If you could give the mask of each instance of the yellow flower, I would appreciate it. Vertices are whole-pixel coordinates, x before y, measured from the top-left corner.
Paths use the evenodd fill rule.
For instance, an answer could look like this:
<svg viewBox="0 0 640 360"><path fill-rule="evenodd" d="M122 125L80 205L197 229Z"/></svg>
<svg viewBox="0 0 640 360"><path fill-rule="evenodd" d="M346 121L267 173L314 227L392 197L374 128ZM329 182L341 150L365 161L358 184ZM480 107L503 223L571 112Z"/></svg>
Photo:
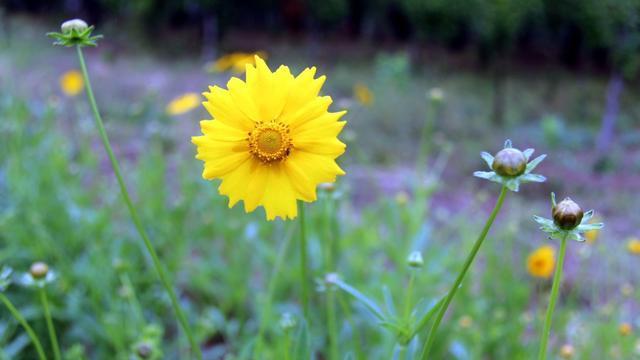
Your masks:
<svg viewBox="0 0 640 360"><path fill-rule="evenodd" d="M587 243L591 244L595 243L599 236L600 232L600 230L592 230L584 233L585 238ZM598 223L602 222L601 218L593 217L589 223Z"/></svg>
<svg viewBox="0 0 640 360"><path fill-rule="evenodd" d="M318 95L326 76L314 78L316 71L314 67L305 69L295 78L287 66L281 66L273 73L261 58L255 56L256 65L247 65L246 82L233 76L227 84L228 90L213 85L204 95L208 101L202 103L214 119L201 121L202 136L193 136L192 141L197 147L196 158L204 161L203 179L222 179L218 192L229 197L229 207L233 207L238 201L243 200L245 212L250 212L263 205L268 220L293 218L297 217L297 199L309 202L316 200L316 188L318 184L335 181L337 175L345 175L344 171L336 164L335 159L344 153L346 147L337 137L346 123L338 120L347 112L329 113L328 109L332 101L331 97Z"/></svg>
<svg viewBox="0 0 640 360"><path fill-rule="evenodd" d="M266 59L266 53L262 52L250 53L235 52L235 53L226 54L215 61L207 65L207 71L212 72L222 72L226 71L231 70L235 73L242 73L245 71L246 65L255 65L255 56L259 56L261 58Z"/></svg>
<svg viewBox="0 0 640 360"><path fill-rule="evenodd" d="M61 89L64 94L71 97L76 96L81 93L84 87L84 81L82 75L78 70L72 70L65 73L61 76L59 80L59 84Z"/></svg>
<svg viewBox="0 0 640 360"><path fill-rule="evenodd" d="M569 359L573 357L575 352L574 347L570 344L565 344L561 347L560 352L560 356L565 359Z"/></svg>
<svg viewBox="0 0 640 360"><path fill-rule="evenodd" d="M201 101L201 97L195 93L187 93L177 97L170 101L166 108L166 113L170 115L180 115L188 112L198 107Z"/></svg>
<svg viewBox="0 0 640 360"><path fill-rule="evenodd" d="M373 104L374 99L374 95L370 89L365 85L361 83L356 83L353 88L354 96L359 103L365 106L369 106Z"/></svg>
<svg viewBox="0 0 640 360"><path fill-rule="evenodd" d="M537 249L530 254L527 259L527 270L529 274L535 277L545 278L549 278L553 273L555 265L555 251L553 247L548 245L545 245Z"/></svg>
<svg viewBox="0 0 640 360"><path fill-rule="evenodd" d="M636 238L632 238L628 240L627 245L627 250L632 254L636 255L640 255L640 239Z"/></svg>
<svg viewBox="0 0 640 360"><path fill-rule="evenodd" d="M625 322L625 323L620 324L619 328L619 332L621 336L626 336L630 335L632 331L632 327L631 324Z"/></svg>
<svg viewBox="0 0 640 360"><path fill-rule="evenodd" d="M403 191L399 191L395 196L395 200L398 205L402 206L406 205L409 201L409 194L406 193L408 192Z"/></svg>

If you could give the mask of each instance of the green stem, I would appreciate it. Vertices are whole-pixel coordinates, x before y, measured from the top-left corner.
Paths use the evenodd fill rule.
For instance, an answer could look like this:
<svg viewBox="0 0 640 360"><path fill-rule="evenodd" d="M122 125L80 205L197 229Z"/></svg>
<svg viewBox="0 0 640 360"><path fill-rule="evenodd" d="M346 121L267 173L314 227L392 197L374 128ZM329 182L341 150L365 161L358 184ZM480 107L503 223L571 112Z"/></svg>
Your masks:
<svg viewBox="0 0 640 360"><path fill-rule="evenodd" d="M148 237L136 210L132 202L121 173L119 164L114 154L100 114L96 103L82 51L81 46L76 46L77 53L85 84L88 98L100 135L102 141L111 163L114 172L118 182L123 199L129 211L132 220L139 234L143 241L147 251L151 258L156 271L166 291L169 296L175 313L181 326L189 341L192 350L196 355L197 359L202 359L201 351L193 336L189 327L187 319L180 306L172 284L165 272L161 264L158 256L149 238Z"/></svg>
<svg viewBox="0 0 640 360"><path fill-rule="evenodd" d="M339 360L338 334L336 312L335 288L329 286L326 290L327 324L329 344L329 360ZM333 261L333 243L336 239L336 234L333 234L332 222L333 208L331 199L326 200L325 222L326 233L324 241L325 263L325 274L332 273L334 268Z"/></svg>
<svg viewBox="0 0 640 360"><path fill-rule="evenodd" d="M557 260L550 299L546 314L545 320L539 351L538 360L546 360L548 340L550 335L553 314L558 296L562 274L567 242L567 236L565 235L561 241L559 256Z"/></svg>
<svg viewBox="0 0 640 360"><path fill-rule="evenodd" d="M471 251L467 257L463 266L438 313L429 333L429 334L422 351L421 359L427 359L434 342L437 331L441 321L467 272L474 260L496 217L501 208L508 190L506 186L503 186L493 209Z"/></svg>
<svg viewBox="0 0 640 360"><path fill-rule="evenodd" d="M22 326L25 330L30 338L38 354L39 360L47 360L41 344L37 336L31 327L24 318L19 311L1 291L0 293L0 300L3 302L14 317Z"/></svg>
<svg viewBox="0 0 640 360"><path fill-rule="evenodd" d="M299 248L300 252L300 276L303 311L304 317L307 323L310 324L309 311L309 296L307 280L308 280L307 257L307 245L305 215L305 207L304 203L300 202L299 209L300 244Z"/></svg>
<svg viewBox="0 0 640 360"><path fill-rule="evenodd" d="M412 268L410 271L411 271L409 282L407 288L407 292L405 298L404 319L406 324L410 324L410 313L412 305L412 296L415 279L415 273Z"/></svg>
<svg viewBox="0 0 640 360"><path fill-rule="evenodd" d="M49 335L54 354L54 360L61 360L61 355L57 337L48 304L45 287L43 286L39 288L39 290L41 303L43 307L45 318L47 325Z"/></svg>

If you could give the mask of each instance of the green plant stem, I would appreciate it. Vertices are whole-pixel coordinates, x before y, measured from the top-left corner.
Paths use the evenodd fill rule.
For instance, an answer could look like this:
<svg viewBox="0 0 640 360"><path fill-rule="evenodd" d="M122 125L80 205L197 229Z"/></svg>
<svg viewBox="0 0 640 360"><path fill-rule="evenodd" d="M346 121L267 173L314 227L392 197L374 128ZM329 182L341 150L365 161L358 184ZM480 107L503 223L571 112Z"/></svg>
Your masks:
<svg viewBox="0 0 640 360"><path fill-rule="evenodd" d="M30 338L38 354L39 360L47 360L42 346L37 336L31 327L24 318L19 311L4 294L5 293L0 292L0 301L2 301L14 317L22 326L25 330Z"/></svg>
<svg viewBox="0 0 640 360"><path fill-rule="evenodd" d="M61 360L61 355L56 333L49 308L46 294L46 290L44 286L39 288L39 293L41 302L44 312L46 322L50 339L51 345L53 349L54 355L54 360Z"/></svg>
<svg viewBox="0 0 640 360"><path fill-rule="evenodd" d="M165 272L161 264L158 256L146 232L138 215L137 211L132 202L121 173L119 164L114 154L100 114L96 103L82 51L81 46L76 46L77 53L86 88L88 98L100 135L102 141L111 163L114 172L118 182L123 199L129 211L132 220L139 234L143 241L147 251L151 258L156 271L166 291L169 296L175 313L181 326L189 341L191 347L191 351L196 354L197 359L201 360L202 356L201 351L193 336L188 324L187 318L181 308L171 282Z"/></svg>
<svg viewBox="0 0 640 360"><path fill-rule="evenodd" d="M307 324L310 324L309 311L309 291L308 287L307 250L307 246L305 212L305 205L301 201L299 204L299 217L300 239L300 243L299 247L300 253L300 267L301 297L303 309L303 314Z"/></svg>
<svg viewBox="0 0 640 360"><path fill-rule="evenodd" d="M427 359L428 356L433 344L440 323L468 270L475 258L495 219L501 208L508 190L506 186L503 186L493 209L471 251L467 257L463 266L438 313L429 333L422 352L421 359Z"/></svg>
<svg viewBox="0 0 640 360"><path fill-rule="evenodd" d="M405 306L403 315L404 317L405 323L409 324L410 322L410 315L412 304L412 296L415 279L415 274L414 269L410 269L410 276L405 298Z"/></svg>
<svg viewBox="0 0 640 360"><path fill-rule="evenodd" d="M335 290L332 286L328 286L326 290L327 324L329 347L329 360L338 360L339 358L338 336L336 312L336 307ZM324 241L325 263L325 274L328 274L334 271L333 257L334 253L333 248L333 243L338 235L333 233L334 229L332 226L333 210L333 203L332 199L327 199L325 209L325 226L326 232Z"/></svg>
<svg viewBox="0 0 640 360"><path fill-rule="evenodd" d="M565 235L561 240L560 250L556 265L550 299L546 314L545 321L540 344L538 359L542 360L546 359L547 353L547 345L550 334L553 314L557 300L560 286L567 243L567 236Z"/></svg>

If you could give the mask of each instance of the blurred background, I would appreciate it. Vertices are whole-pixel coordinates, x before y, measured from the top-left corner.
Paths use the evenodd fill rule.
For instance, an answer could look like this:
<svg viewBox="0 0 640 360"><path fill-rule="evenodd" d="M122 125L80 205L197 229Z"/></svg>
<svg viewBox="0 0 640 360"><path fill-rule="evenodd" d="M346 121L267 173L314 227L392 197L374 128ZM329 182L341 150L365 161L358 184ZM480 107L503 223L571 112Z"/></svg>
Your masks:
<svg viewBox="0 0 640 360"><path fill-rule="evenodd" d="M340 136L349 147L339 162L347 171L333 196L343 254L335 269L362 291L378 296L381 282L402 294L405 255L415 249L425 252L424 297L434 297L446 290L459 266L458 249L469 247L498 194L498 186L472 177L473 170L485 170L479 151L497 152L508 137L520 149L531 147L550 156L536 170L549 178L545 184L526 184L519 193L511 193L474 274L454 309L438 349L440 358L481 359L529 358L536 344L537 327L550 282L527 273L526 260L531 250L548 243L530 219L533 214L549 216L549 192L571 197L586 209L594 208L605 229L589 235L587 244L570 244L559 330L552 342L558 357L562 344L574 346L576 357L629 359L640 354L635 335L619 333L618 324L638 325L637 261L640 250L640 91L640 0L409 0L244 1L2 0L0 6L0 261L20 270L39 258L60 269L55 310L66 348L93 359L126 354L145 325L154 324L163 329L168 359L180 351L174 322L161 316L168 308L124 212L85 97L74 51L53 46L44 33L57 30L63 20L79 17L96 26L96 33L105 35L98 47L85 50L95 92L111 137L153 237L174 275L193 318L202 320L199 335L211 359L240 357L253 343L263 303L247 294L264 293L275 259L276 244L287 234L288 223L264 223L262 214L244 215L241 209L228 210L215 185L200 179L201 167L189 138L199 133L198 120L211 118L202 107L200 94L210 85L225 85L230 76L241 76L255 52L266 58L271 68L287 63L295 73L314 65L328 78L323 93L334 98L333 111L346 108L348 125ZM341 325L343 350L362 348L351 352L355 358L385 358L393 341L372 320L359 318ZM95 269L115 267L131 271L140 302L150 305L137 329L118 336L121 304L131 298L122 277ZM274 307L266 316L276 319L265 331L274 349L279 346L277 320L284 312L296 313L294 274L282 274L280 284L274 287ZM0 328L0 341L13 345L17 330L5 321ZM323 227L324 206L318 204L315 214L319 233ZM28 358L30 349L18 344L10 355ZM28 304L29 290L16 290L16 297ZM247 253L257 253L248 267L244 262ZM322 276L322 260L317 261L315 275ZM320 252L322 235L318 235L315 251ZM315 343L322 358L322 337Z"/></svg>

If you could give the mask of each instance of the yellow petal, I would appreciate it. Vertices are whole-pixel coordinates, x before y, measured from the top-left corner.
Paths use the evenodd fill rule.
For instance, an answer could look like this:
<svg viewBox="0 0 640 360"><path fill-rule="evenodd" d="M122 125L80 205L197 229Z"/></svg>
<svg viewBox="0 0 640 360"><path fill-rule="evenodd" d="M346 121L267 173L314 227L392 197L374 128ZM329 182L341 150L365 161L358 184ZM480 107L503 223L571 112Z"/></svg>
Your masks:
<svg viewBox="0 0 640 360"><path fill-rule="evenodd" d="M316 72L316 67L307 68L297 76L291 85L291 91L289 92L286 104L283 110L283 114L294 112L306 104L314 100L318 95L325 81L326 77L322 76L316 79L313 78Z"/></svg>
<svg viewBox="0 0 640 360"><path fill-rule="evenodd" d="M254 128L254 123L248 116L239 109L233 100L230 92L219 87L215 86L209 88L210 92L203 93L207 101L203 102L203 105L212 116L217 120L222 122L231 127L237 127L247 132Z"/></svg>
<svg viewBox="0 0 640 360"><path fill-rule="evenodd" d="M268 220L273 220L277 217L284 219L294 219L297 215L297 206L295 194L293 187L286 173L283 169L282 164L280 163L269 167L269 175L267 179L263 201L263 205L265 209Z"/></svg>

